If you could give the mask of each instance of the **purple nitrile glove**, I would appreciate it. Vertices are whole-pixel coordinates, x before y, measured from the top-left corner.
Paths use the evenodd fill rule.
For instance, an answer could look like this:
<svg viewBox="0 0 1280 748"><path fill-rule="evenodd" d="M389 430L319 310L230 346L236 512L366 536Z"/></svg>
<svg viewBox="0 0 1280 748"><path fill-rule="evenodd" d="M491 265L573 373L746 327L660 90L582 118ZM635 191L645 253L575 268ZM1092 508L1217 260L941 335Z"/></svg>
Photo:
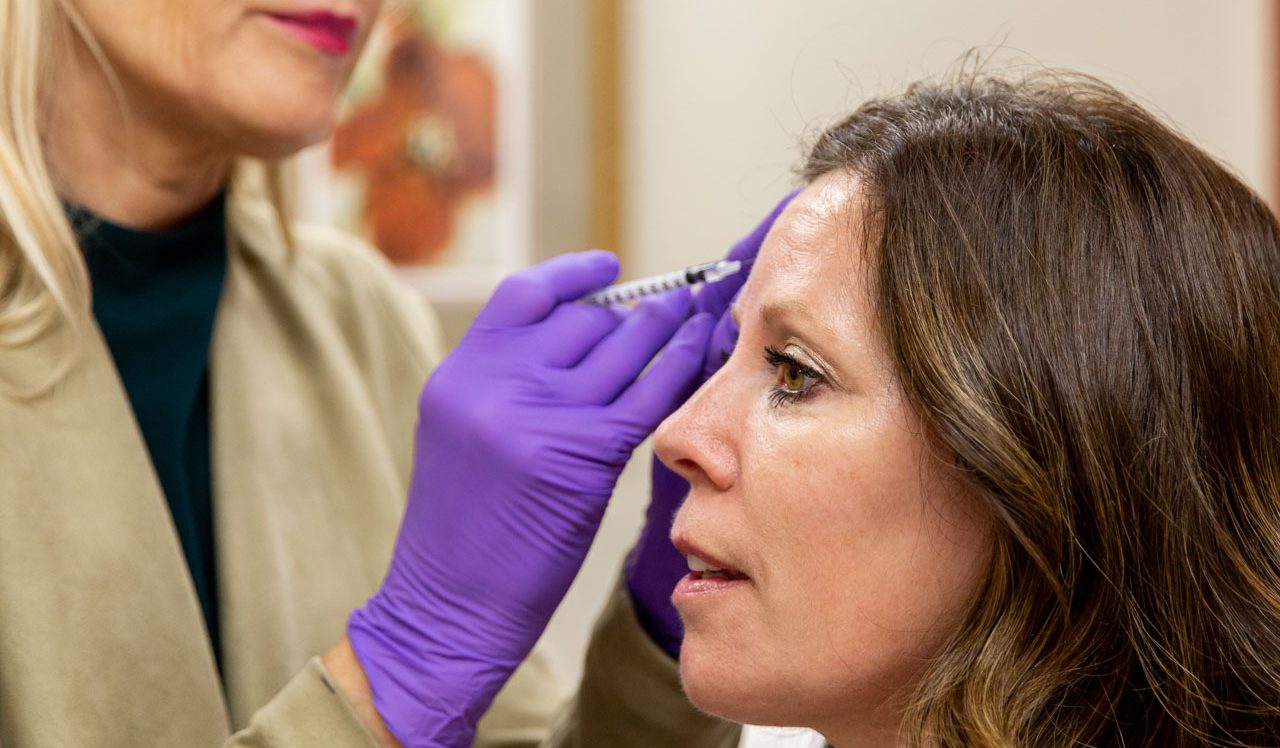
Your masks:
<svg viewBox="0 0 1280 748"><path fill-rule="evenodd" d="M684 630L670 598L675 585L688 571L687 561L673 546L669 538L673 517L689 491L689 484L655 457L652 462L651 481L651 500L646 512L646 521L636 544L626 562L625 579L641 625L655 642L672 657L678 657ZM742 272L720 281L702 286L693 301L695 312L713 315L718 320L705 353L702 372L685 397L715 373L736 343L739 328L729 308L748 276L748 272ZM785 196L755 228L732 247L726 258L730 260L754 260L761 244L777 217L799 190L795 190Z"/></svg>
<svg viewBox="0 0 1280 748"><path fill-rule="evenodd" d="M569 302L610 282L618 272L617 259L605 252L586 252L554 258L503 282L454 351L435 370L422 392L408 504L387 575L380 589L350 617L347 635L371 685L375 705L391 732L409 748L471 746L476 723L504 681L529 652L575 576L594 537L617 478L634 448L675 408L699 373L713 320L709 315L689 315L689 294L665 296L627 311ZM661 355L641 377L637 377L660 348Z"/></svg>

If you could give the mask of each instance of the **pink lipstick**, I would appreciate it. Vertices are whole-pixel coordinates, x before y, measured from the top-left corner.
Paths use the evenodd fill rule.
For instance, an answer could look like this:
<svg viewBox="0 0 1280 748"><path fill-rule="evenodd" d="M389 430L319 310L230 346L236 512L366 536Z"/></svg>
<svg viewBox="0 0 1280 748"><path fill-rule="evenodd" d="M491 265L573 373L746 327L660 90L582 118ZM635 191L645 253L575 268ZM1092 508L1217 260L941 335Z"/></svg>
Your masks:
<svg viewBox="0 0 1280 748"><path fill-rule="evenodd" d="M294 35L308 42L320 50L332 54L344 54L351 49L353 38L358 25L356 20L349 16L342 16L326 11L299 13L273 13L267 14L272 20Z"/></svg>

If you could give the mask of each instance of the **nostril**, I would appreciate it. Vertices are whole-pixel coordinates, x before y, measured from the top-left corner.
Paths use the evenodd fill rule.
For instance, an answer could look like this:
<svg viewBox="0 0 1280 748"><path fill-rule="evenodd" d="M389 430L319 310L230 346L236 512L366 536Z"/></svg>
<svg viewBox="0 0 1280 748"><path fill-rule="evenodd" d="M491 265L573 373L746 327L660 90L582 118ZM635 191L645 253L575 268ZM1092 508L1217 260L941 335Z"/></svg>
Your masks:
<svg viewBox="0 0 1280 748"><path fill-rule="evenodd" d="M702 465L697 459L682 457L676 459L664 460L664 464L668 467L670 471L689 487L698 484L704 484L710 482L710 477Z"/></svg>
<svg viewBox="0 0 1280 748"><path fill-rule="evenodd" d="M675 464L672 469L682 474L687 475L699 469L698 463L691 459L683 458L675 461Z"/></svg>

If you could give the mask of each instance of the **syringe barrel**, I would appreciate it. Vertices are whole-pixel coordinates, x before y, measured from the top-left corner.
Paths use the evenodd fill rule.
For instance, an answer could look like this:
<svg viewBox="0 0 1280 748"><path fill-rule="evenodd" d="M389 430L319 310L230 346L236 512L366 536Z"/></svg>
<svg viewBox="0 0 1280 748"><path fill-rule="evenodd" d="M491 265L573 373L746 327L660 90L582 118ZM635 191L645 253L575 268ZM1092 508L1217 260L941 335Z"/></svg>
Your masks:
<svg viewBox="0 0 1280 748"><path fill-rule="evenodd" d="M722 260L692 266L681 270L631 281L611 286L583 297L582 302L602 305L622 303L653 294L688 286L698 283L714 282L741 271L744 262L735 260Z"/></svg>
<svg viewBox="0 0 1280 748"><path fill-rule="evenodd" d="M611 304L624 302L654 293L678 288L690 285L685 269L660 275L640 279L615 285L584 297L583 301L599 304Z"/></svg>

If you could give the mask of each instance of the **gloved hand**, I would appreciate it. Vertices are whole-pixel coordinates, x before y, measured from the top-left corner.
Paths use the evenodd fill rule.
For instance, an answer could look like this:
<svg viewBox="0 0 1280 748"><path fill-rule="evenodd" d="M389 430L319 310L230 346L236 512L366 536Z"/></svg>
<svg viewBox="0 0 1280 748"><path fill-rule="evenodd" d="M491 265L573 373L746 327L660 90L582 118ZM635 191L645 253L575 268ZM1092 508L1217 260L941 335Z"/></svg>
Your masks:
<svg viewBox="0 0 1280 748"><path fill-rule="evenodd" d="M651 479L651 499L641 533L626 562L625 579L641 625L655 642L671 656L678 658L683 632L679 616L670 598L675 585L688 571L687 561L671 544L669 536L673 518L691 487L686 481L659 461L655 455L652 462ZM736 343L739 328L729 308L749 273L742 272L717 282L703 285L692 301L696 312L713 316L718 320L706 349L701 374L686 396L718 370ZM795 190L784 197L757 227L731 247L726 260L754 260L761 244L778 216L799 190Z"/></svg>
<svg viewBox="0 0 1280 748"><path fill-rule="evenodd" d="M633 450L679 402L700 370L713 320L709 315L688 316L689 294L667 296L625 311L569 302L612 281L619 269L615 257L601 251L560 256L504 281L455 350L434 372L422 392L409 501L387 575L380 589L349 618L348 637L370 683L376 707L391 732L409 748L471 745L476 723L504 681L529 652L584 561L619 474ZM642 378L636 378L665 343L666 347Z"/></svg>

